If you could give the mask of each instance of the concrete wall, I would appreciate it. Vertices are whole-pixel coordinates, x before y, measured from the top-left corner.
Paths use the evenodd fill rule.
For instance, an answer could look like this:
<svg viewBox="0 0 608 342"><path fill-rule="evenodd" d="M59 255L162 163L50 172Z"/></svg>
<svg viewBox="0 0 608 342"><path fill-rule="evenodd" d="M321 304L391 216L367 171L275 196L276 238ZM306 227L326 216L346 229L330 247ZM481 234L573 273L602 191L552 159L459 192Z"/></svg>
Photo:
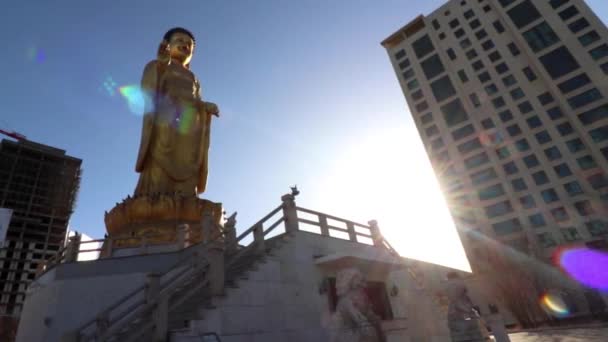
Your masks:
<svg viewBox="0 0 608 342"><path fill-rule="evenodd" d="M136 288L144 284L147 273L161 273L166 271L187 254L191 253L193 249L188 249L178 253L168 253L97 260L74 263L62 264L49 271L33 282L29 289L20 321L17 338L17 342L58 341L63 333L77 328L94 318L100 312Z"/></svg>

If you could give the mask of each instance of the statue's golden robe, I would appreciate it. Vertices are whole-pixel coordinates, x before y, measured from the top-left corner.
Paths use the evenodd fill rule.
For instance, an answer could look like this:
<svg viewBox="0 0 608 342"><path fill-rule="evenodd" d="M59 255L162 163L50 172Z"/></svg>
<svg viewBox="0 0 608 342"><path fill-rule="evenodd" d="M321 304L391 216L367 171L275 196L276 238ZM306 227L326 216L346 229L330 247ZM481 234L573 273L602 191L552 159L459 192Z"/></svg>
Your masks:
<svg viewBox="0 0 608 342"><path fill-rule="evenodd" d="M145 109L141 142L135 170L141 174L134 195L181 192L185 195L195 195L205 191L208 171L208 154L210 138L210 116L201 110L201 91L199 82L189 70L179 65L173 64L165 65L153 60L145 68L141 84L143 91L151 95L151 100Z"/></svg>

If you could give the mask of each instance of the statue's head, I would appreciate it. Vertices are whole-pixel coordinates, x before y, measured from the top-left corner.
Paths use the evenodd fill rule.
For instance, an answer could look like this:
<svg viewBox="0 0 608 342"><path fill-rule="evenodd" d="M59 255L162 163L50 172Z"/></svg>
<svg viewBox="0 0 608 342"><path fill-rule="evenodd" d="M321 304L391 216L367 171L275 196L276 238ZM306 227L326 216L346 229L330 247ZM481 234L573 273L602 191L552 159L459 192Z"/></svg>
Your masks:
<svg viewBox="0 0 608 342"><path fill-rule="evenodd" d="M353 290L360 289L365 286L365 279L362 273L358 269L354 268L348 268L342 270L337 273L336 286L336 291L338 296L341 296Z"/></svg>
<svg viewBox="0 0 608 342"><path fill-rule="evenodd" d="M175 27L166 32L159 47L158 54L158 60L168 63L171 59L179 61L184 66L188 67L192 58L195 45L195 38L191 32L181 27Z"/></svg>

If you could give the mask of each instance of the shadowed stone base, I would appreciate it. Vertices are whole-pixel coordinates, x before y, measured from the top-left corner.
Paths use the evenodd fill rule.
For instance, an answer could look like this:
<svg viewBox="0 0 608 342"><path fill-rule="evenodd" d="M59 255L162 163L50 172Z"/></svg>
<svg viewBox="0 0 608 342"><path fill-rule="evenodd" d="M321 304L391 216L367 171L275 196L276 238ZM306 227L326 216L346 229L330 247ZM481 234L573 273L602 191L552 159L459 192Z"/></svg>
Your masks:
<svg viewBox="0 0 608 342"><path fill-rule="evenodd" d="M114 242L116 247L128 247L141 243L141 238L146 237L148 243L154 244L169 243L176 241L177 235L177 227L182 224L189 224L189 243L195 243L201 240L201 217L208 212L216 223L221 225L223 214L222 204L213 202L193 196L184 196L179 193L169 194L156 194L131 197L129 196L105 214L106 229L110 238L120 237L122 238ZM126 238L121 237L134 237L132 239Z"/></svg>

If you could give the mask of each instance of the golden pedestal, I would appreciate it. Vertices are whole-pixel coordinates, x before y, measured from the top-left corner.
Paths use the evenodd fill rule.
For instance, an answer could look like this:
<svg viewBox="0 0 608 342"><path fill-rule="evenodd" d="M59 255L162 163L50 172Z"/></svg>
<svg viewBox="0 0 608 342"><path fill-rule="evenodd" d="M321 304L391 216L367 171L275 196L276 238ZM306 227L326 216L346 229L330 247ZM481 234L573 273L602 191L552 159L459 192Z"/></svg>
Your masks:
<svg viewBox="0 0 608 342"><path fill-rule="evenodd" d="M172 243L177 240L179 226L186 223L189 227L189 244L200 242L202 238L201 220L204 214L209 213L216 224L221 225L223 216L222 204L213 202L193 196L184 196L176 192L175 194L155 194L133 197L129 196L105 214L106 229L110 238L114 240L114 247L126 247L139 245L144 237L147 244L157 244Z"/></svg>

